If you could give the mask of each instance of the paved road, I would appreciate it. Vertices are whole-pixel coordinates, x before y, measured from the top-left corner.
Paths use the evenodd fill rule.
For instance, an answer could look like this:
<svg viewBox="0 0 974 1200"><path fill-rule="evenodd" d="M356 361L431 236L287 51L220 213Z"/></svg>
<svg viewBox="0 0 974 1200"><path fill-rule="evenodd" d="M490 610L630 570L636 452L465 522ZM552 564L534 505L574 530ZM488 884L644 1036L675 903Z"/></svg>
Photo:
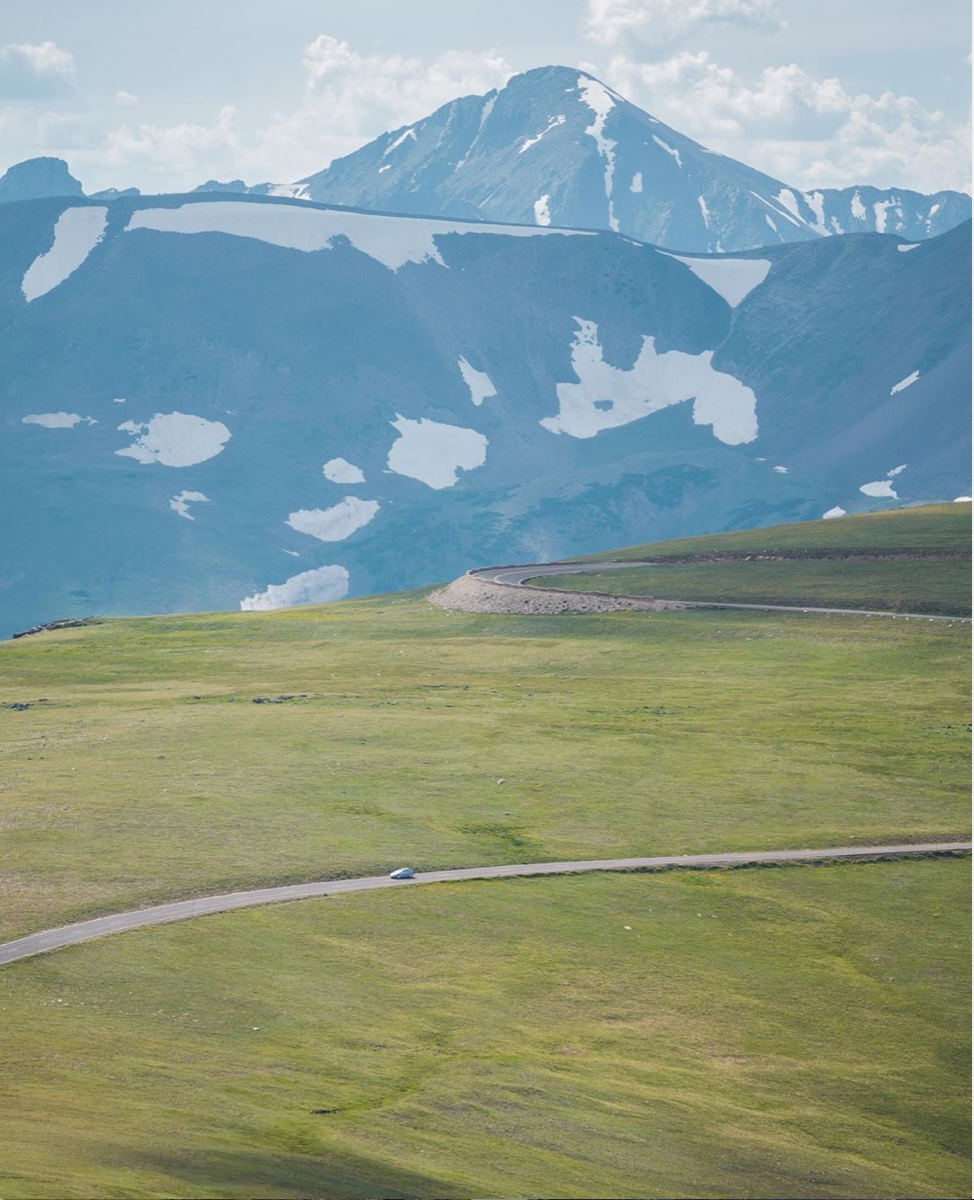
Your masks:
<svg viewBox="0 0 974 1200"><path fill-rule="evenodd" d="M660 564L624 561L596 563L542 563L475 569L468 574L486 581L514 587L534 587L528 580L561 575L597 572L655 566ZM688 607L715 609L740 609L776 612L780 611L838 615L850 615L904 619L971 622L971 617L945 615L791 605L680 600L676 602ZM648 600L648 596L622 595L623 599ZM586 593L572 591L573 595L585 595Z"/></svg>
<svg viewBox="0 0 974 1200"><path fill-rule="evenodd" d="M410 881L395 881L386 876L314 882L203 897L101 917L31 935L0 945L0 965L115 933L263 904L389 888L400 889L420 884L505 877L579 873L597 871L663 870L669 868L731 867L775 863L817 862L827 860L859 860L889 856L913 856L971 851L972 842L943 842L937 843L729 853L505 865L422 872Z"/></svg>

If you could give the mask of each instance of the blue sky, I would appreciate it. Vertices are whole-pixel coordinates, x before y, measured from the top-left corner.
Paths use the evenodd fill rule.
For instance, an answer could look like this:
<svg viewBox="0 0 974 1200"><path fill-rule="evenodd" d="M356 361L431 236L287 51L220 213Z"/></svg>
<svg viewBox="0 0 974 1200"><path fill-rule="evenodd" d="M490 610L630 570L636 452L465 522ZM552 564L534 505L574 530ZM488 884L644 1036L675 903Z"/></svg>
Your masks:
<svg viewBox="0 0 974 1200"><path fill-rule="evenodd" d="M180 190L212 177L285 182L300 178L383 131L417 119L454 96L501 85L511 73L547 63L584 66L664 121L705 143L802 187L871 183L933 191L943 187L970 188L970 12L966 0L813 0L475 0L356 0L355 4L285 0L0 0L0 167L40 153L63 156L88 189L135 185L146 191Z"/></svg>

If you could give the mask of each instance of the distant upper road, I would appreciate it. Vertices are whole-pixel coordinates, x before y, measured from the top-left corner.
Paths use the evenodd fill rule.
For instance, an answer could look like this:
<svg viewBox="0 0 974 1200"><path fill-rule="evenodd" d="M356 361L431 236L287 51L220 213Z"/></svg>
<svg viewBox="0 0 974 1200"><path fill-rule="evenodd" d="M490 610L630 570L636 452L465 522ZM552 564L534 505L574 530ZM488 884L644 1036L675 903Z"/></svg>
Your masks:
<svg viewBox="0 0 974 1200"><path fill-rule="evenodd" d="M547 591L556 589L540 588L525 581L533 579L572 574L599 573L604 571L656 566L653 562L623 561L617 562L561 563L542 563L474 569L467 573L471 576L489 583ZM780 605L753 603L705 601L697 600L672 600L685 607L716 609L739 609L778 612L793 612L894 618L899 619L971 622L971 617L950 615L852 609L806 605ZM613 598L649 601L650 597L613 593ZM597 597L602 593L573 591L571 595Z"/></svg>

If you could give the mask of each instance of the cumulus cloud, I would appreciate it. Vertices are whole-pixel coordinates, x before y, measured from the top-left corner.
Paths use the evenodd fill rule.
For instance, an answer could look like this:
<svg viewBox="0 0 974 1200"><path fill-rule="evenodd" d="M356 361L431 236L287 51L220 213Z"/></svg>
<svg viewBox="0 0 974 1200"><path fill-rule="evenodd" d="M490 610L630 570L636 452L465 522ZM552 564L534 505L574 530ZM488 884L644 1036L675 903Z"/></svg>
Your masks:
<svg viewBox="0 0 974 1200"><path fill-rule="evenodd" d="M869 183L928 191L970 187L970 129L950 122L941 112L925 108L914 98L887 92L877 95L850 93L837 78L819 79L795 64L766 67L754 81L714 61L709 53L684 51L657 62L640 62L622 52L612 57L607 74L611 85L662 120L713 148L803 188Z"/></svg>
<svg viewBox="0 0 974 1200"><path fill-rule="evenodd" d="M501 56L493 52L448 51L429 61L417 57L359 53L345 41L322 34L303 49L304 92L302 102L297 109L257 130L255 152L265 163L280 162L276 177L294 179L322 168L334 158L354 151L365 141L389 129L414 122L455 97L502 86L514 71Z"/></svg>
<svg viewBox="0 0 974 1200"><path fill-rule="evenodd" d="M495 52L449 51L431 59L398 55L364 54L337 38L322 34L304 47L300 63L303 86L296 108L263 120L245 122L233 104L225 105L209 119L172 124L119 120L118 109L134 105L138 98L126 92L117 92L110 110L100 116L32 112L30 105L0 111L0 145L9 148L4 158L33 153L69 154L72 167L82 173L89 187L107 186L121 179L139 184L143 191L171 191L189 188L208 178L244 177L250 182L290 182L319 170L388 129L417 120L456 96L502 86L513 72L509 64Z"/></svg>
<svg viewBox="0 0 974 1200"><path fill-rule="evenodd" d="M583 28L586 38L600 45L613 46L630 39L643 44L658 45L678 40L708 27L732 24L770 29L781 26L774 0L587 0Z"/></svg>
<svg viewBox="0 0 974 1200"><path fill-rule="evenodd" d="M75 77L75 66L72 54L49 40L39 44L23 43L11 43L0 48L0 99L26 100L45 99L62 95L72 88Z"/></svg>

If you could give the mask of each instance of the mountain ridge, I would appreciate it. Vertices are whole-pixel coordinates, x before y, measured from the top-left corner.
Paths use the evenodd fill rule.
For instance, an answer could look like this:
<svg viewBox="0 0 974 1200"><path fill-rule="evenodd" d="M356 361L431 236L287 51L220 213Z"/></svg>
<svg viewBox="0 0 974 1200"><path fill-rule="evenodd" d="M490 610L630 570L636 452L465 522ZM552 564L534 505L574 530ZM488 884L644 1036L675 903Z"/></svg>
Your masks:
<svg viewBox="0 0 974 1200"><path fill-rule="evenodd" d="M958 269L971 235L967 226L902 253L907 244L890 235L854 235L726 256L676 255L612 233L387 216L277 198L198 194L98 201L43 200L0 206L0 411L5 430L0 461L9 496L0 597L4 631L73 616L238 607L257 609L433 583L479 562L552 559L606 545L800 519L970 493L962 378L965 369L967 281ZM937 322L916 322L915 311L936 306Z"/></svg>

